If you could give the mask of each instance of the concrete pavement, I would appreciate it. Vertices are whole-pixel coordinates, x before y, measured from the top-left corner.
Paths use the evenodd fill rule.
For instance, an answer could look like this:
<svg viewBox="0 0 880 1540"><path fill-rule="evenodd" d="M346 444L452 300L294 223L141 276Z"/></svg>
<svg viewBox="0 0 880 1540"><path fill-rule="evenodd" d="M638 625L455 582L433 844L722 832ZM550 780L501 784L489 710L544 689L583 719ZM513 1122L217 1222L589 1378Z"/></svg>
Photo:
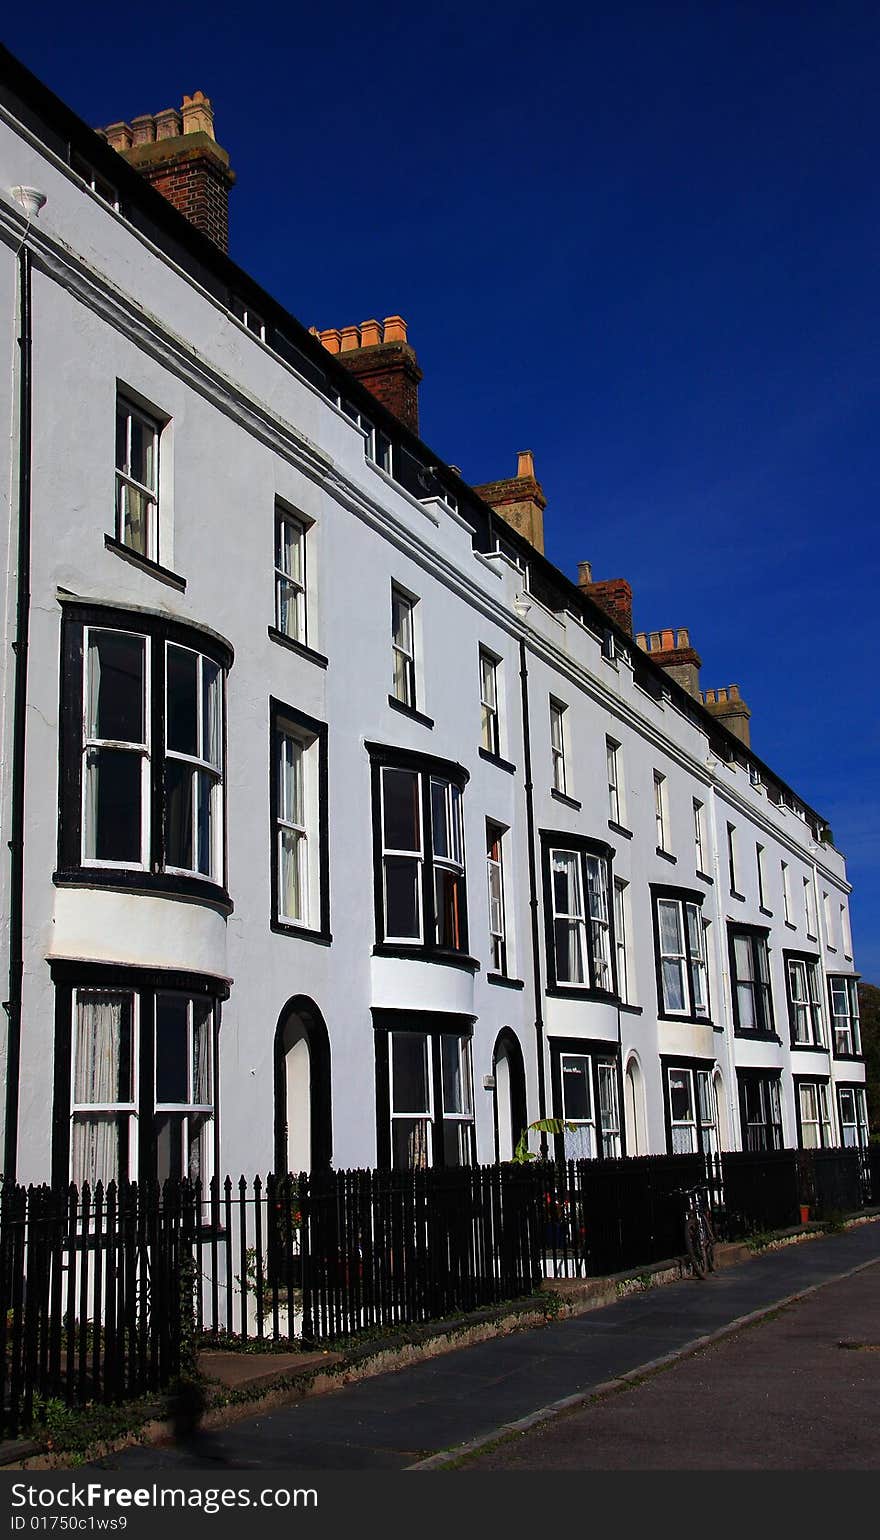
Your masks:
<svg viewBox="0 0 880 1540"><path fill-rule="evenodd" d="M499 1429L558 1402L590 1395L596 1388L666 1356L680 1353L756 1311L765 1311L807 1289L826 1284L866 1264L880 1262L880 1223L874 1220L837 1234L761 1255L701 1282L689 1280L626 1297L600 1310L454 1351L441 1357L238 1422L219 1432L198 1434L174 1447L137 1447L106 1457L99 1467L149 1470L194 1469L375 1470L412 1468L432 1455L496 1436ZM880 1356L852 1351L845 1358L872 1360ZM820 1317L823 1298L835 1299L824 1290L815 1296ZM841 1337L848 1334L838 1321L833 1328ZM816 1393L804 1381L804 1397Z"/></svg>

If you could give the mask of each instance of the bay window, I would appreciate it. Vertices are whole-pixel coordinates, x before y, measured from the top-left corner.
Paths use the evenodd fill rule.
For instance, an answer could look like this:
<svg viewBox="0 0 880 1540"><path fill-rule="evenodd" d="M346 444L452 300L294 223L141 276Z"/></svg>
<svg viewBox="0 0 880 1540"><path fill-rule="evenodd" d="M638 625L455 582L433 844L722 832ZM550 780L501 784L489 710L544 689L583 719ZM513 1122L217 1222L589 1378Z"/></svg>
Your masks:
<svg viewBox="0 0 880 1540"><path fill-rule="evenodd" d="M378 1100L378 1163L402 1170L419 1170L433 1166L456 1167L474 1163L474 1110L470 1028L463 1030L455 1016L444 1017L438 1025L436 1016L412 1012L375 1010ZM431 1021L422 1030L421 1021Z"/></svg>
<svg viewBox="0 0 880 1540"><path fill-rule="evenodd" d="M545 909L548 925L548 953L550 986L590 990L606 995L615 993L609 889L611 854L609 846L569 836L543 833L545 873Z"/></svg>
<svg viewBox="0 0 880 1540"><path fill-rule="evenodd" d="M376 913L377 945L416 948L437 957L465 954L468 946L462 796L467 773L460 768L432 758L368 745L374 767L374 819L378 843L376 882Z"/></svg>
<svg viewBox="0 0 880 1540"><path fill-rule="evenodd" d="M652 888L655 918L655 940L658 986L658 1004L661 1015L701 1021L709 1020L706 931L701 909L702 895L656 886Z"/></svg>
<svg viewBox="0 0 880 1540"><path fill-rule="evenodd" d="M754 1151L774 1150L783 1148L783 1133L779 1071L738 1071L741 1128L744 1149Z"/></svg>
<svg viewBox="0 0 880 1540"><path fill-rule="evenodd" d="M65 605L61 705L61 756L58 882L86 880L95 885L119 883L121 870L139 872L138 884L145 888L192 891L205 884L224 886L225 673L232 655L223 644L191 627L161 617L104 608Z"/></svg>
<svg viewBox="0 0 880 1540"><path fill-rule="evenodd" d="M215 1171L216 1063L220 1001L228 991L216 980L196 975L161 973L134 967L54 961L51 968L56 987L55 1105L52 1159L53 1182L61 1186L138 1180L143 1182L182 1178L207 1183Z"/></svg>

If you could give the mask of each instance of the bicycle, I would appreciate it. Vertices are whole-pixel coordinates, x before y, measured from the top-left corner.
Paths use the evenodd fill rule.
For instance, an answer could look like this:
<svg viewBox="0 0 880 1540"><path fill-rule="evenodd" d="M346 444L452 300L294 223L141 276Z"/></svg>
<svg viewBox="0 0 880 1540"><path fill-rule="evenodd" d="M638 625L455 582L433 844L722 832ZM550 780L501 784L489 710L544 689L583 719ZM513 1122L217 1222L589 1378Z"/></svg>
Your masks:
<svg viewBox="0 0 880 1540"><path fill-rule="evenodd" d="M712 1221L707 1189L703 1185L684 1189L678 1189L676 1194L684 1200L684 1233L686 1254L694 1276L704 1280L708 1272L714 1271L715 1236Z"/></svg>

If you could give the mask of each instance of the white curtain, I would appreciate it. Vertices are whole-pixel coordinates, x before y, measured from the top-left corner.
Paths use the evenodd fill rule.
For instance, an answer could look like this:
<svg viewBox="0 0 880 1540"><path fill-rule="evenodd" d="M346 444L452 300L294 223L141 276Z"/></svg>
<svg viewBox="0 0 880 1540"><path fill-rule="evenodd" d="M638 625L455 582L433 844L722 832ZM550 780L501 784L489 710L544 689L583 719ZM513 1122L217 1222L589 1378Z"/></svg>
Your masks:
<svg viewBox="0 0 880 1540"><path fill-rule="evenodd" d="M77 1000L73 1098L75 1107L117 1105L121 1099L130 1100L131 1090L120 1086L120 1059L122 1020L125 1003L121 998L101 995L80 995ZM72 1154L72 1181L78 1186L118 1180L119 1119L109 1114L86 1117L76 1114L73 1123Z"/></svg>

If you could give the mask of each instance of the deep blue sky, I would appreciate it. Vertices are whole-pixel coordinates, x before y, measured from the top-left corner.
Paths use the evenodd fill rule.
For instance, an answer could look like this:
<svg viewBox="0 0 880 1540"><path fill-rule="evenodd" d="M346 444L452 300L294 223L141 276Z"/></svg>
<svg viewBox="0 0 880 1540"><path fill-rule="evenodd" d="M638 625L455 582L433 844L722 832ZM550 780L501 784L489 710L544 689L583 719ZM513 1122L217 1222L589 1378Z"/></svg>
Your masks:
<svg viewBox="0 0 880 1540"><path fill-rule="evenodd" d="M421 430L430 445L476 483L513 473L516 450L532 447L547 496L547 554L570 574L588 557L597 577L624 575L633 583L638 629L687 624L704 661L703 686L738 683L751 708L755 750L829 819L850 866L857 965L880 983L880 729L877 700L880 558L876 528L880 463L880 328L877 311L880 17L876 4L838 3L554 3L352 3L127 7L49 2L7 14L5 44L93 125L179 104L183 92L206 91L239 180L231 201L231 254L306 323L326 327L401 312L424 369Z"/></svg>

